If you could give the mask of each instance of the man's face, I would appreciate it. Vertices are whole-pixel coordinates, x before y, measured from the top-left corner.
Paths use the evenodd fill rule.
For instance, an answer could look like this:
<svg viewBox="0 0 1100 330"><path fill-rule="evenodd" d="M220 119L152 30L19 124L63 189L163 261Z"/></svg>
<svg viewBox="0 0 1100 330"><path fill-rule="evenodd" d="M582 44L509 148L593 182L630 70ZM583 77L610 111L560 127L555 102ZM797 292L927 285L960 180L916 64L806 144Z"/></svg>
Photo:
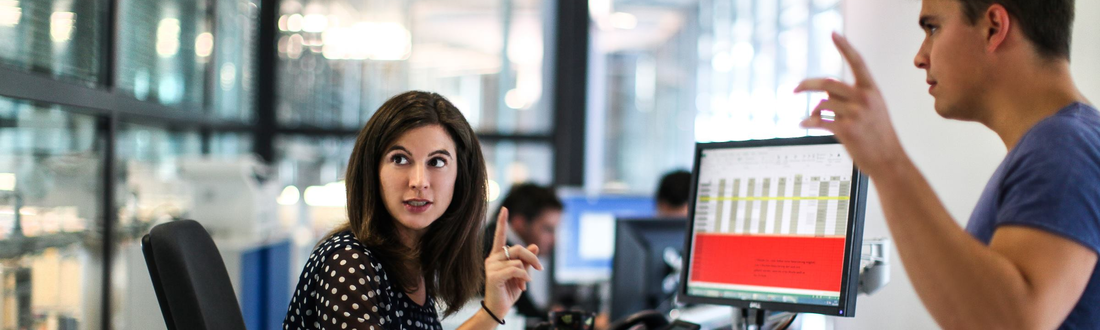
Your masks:
<svg viewBox="0 0 1100 330"><path fill-rule="evenodd" d="M977 120L979 116L980 103L986 88L986 75L988 64L987 54L985 48L988 31L983 31L982 17L975 25L970 25L959 0L923 0L920 20L920 24L926 36L914 60L917 67L926 71L929 92L935 99L935 108L938 114L945 118L967 120Z"/></svg>
<svg viewBox="0 0 1100 330"><path fill-rule="evenodd" d="M556 229L560 223L562 211L553 209L545 209L541 213L531 221L526 221L521 216L513 217L512 225L517 234L529 244L536 244L540 250L540 255L548 255L554 246Z"/></svg>

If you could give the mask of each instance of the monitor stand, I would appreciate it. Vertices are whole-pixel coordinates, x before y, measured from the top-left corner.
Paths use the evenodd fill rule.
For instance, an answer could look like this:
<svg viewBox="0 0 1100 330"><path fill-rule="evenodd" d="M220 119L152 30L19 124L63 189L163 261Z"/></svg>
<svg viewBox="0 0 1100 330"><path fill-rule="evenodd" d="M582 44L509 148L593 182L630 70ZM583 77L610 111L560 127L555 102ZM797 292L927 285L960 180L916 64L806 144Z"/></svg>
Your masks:
<svg viewBox="0 0 1100 330"><path fill-rule="evenodd" d="M753 308L735 308L732 317L731 329L736 330L767 330L790 329L799 329L795 318L798 314L789 312L769 312L761 309Z"/></svg>

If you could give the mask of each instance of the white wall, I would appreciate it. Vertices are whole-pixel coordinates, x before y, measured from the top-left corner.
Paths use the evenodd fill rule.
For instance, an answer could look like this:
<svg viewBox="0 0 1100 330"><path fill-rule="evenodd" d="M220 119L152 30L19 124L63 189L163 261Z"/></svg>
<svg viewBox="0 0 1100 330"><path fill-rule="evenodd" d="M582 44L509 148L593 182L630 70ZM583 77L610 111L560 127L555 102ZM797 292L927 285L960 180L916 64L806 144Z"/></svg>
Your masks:
<svg viewBox="0 0 1100 330"><path fill-rule="evenodd" d="M967 220L986 182L1005 154L1005 148L996 135L982 125L941 119L933 110L933 98L928 95L924 72L913 67L913 58L924 36L917 23L921 2L917 0L845 0L846 33L853 44L863 55L886 99L895 126L904 147L961 227ZM936 329L937 325L922 305L908 279L895 251L891 268L892 281L885 288L871 296L860 296L857 302L856 317L851 319L837 318L835 324L837 329ZM1079 0L1072 53L1074 75L1082 91L1094 102L1100 102L1100 0ZM877 193L873 189L868 199L865 238L889 237Z"/></svg>

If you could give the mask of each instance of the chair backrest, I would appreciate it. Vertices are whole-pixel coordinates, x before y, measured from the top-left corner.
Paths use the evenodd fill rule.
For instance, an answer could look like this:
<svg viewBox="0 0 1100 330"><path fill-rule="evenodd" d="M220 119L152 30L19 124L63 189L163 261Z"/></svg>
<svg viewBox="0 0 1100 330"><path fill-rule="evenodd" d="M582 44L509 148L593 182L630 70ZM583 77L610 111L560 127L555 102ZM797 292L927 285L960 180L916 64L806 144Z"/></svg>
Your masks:
<svg viewBox="0 0 1100 330"><path fill-rule="evenodd" d="M195 220L181 220L157 225L142 240L142 249L167 328L171 330L180 329L212 330L219 329L246 329L240 308L222 258L208 232Z"/></svg>

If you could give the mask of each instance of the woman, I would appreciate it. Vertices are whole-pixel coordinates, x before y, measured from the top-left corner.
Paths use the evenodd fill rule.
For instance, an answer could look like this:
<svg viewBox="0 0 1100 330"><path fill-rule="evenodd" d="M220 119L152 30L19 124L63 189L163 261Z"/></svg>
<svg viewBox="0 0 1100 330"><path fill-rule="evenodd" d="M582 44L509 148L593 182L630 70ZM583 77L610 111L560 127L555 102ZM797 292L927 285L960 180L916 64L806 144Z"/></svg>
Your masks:
<svg viewBox="0 0 1100 330"><path fill-rule="evenodd" d="M348 223L337 228L320 242L307 261L284 321L284 329L441 329L435 303L444 303L444 316L450 315L465 305L484 285L485 295L481 309L459 329L490 329L503 323L503 317L526 287L528 268L543 269L536 257L538 246L505 246L504 232L507 210L501 210L492 255L483 260L479 234L482 220L486 213L486 170L479 143L474 132L461 114L449 101L434 93L412 91L395 96L383 104L359 133L346 173Z"/></svg>

